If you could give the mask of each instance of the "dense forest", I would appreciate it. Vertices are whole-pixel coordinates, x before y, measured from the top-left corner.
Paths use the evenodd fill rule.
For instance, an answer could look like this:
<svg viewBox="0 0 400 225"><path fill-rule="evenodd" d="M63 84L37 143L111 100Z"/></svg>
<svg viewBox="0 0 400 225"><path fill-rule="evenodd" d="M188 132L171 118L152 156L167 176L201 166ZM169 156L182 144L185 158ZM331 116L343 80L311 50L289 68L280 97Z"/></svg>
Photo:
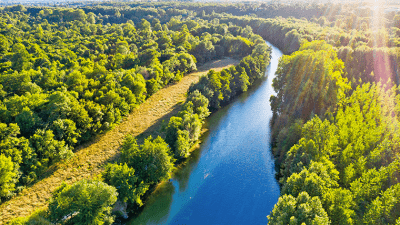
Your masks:
<svg viewBox="0 0 400 225"><path fill-rule="evenodd" d="M117 200L132 210L143 204L141 198L151 186L169 177L176 161L189 156L191 146L198 140L204 119L210 114L210 110L216 110L247 89L263 76L269 60L270 49L259 35L254 34L251 28L221 23L216 19L210 21L198 18L177 16L171 12L149 21L144 18L148 11L139 7L132 10L138 17L124 22L103 20L107 18L81 9L59 8L43 8L33 16L24 6L14 6L1 9L0 25L1 59L0 68L1 102L1 170L0 199L5 202L27 186L39 180L53 164L74 157L74 148L94 137L111 129L135 108L160 89L169 84L178 82L187 74L206 62L224 57L235 57L243 60L237 65L219 72L211 71L189 90L187 101L178 114L170 119L165 128L164 137L147 137L143 144L138 145L135 137L128 135L121 148L121 156L117 163L106 165L100 180L84 180L70 185L64 184L54 192L47 211L41 211L31 219L41 223L50 222L59 223L69 216L68 223L92 222L111 223L116 215L111 215L111 207ZM80 211L79 216L72 216L76 211ZM142 17L136 12L143 12ZM24 219L14 222L22 223ZM98 192L103 194L94 196Z"/></svg>
<svg viewBox="0 0 400 225"><path fill-rule="evenodd" d="M121 156L117 163L106 165L100 179L79 181L71 185L64 184L54 192L47 210L35 212L31 217L15 220L14 224L42 223L78 223L82 221L92 221L97 224L110 223L115 219L110 209L117 202L124 202L132 211L143 204L142 198L151 185L168 178L175 164L189 155L191 146L198 140L203 121L209 114L223 106L262 77L269 60L270 49L262 39L268 40L287 54L281 58L273 85L277 94L269 99L274 115L271 122L273 153L276 158L282 195L272 212L265 212L271 224L400 224L400 88L399 68L400 64L400 14L365 4L272 3L236 4L161 2L143 3L91 3L76 8L15 6L0 8L0 82L1 86L0 107L2 134L0 141L0 197L3 202L11 198L27 185L37 181L47 168L58 161L73 157L74 147L89 140L93 136L111 129L136 107L164 86L176 82L205 62L227 56L241 57L238 65L219 72L211 71L197 83L192 85L181 111L166 123L163 137L149 137L139 145L134 136L127 136L121 148Z"/></svg>

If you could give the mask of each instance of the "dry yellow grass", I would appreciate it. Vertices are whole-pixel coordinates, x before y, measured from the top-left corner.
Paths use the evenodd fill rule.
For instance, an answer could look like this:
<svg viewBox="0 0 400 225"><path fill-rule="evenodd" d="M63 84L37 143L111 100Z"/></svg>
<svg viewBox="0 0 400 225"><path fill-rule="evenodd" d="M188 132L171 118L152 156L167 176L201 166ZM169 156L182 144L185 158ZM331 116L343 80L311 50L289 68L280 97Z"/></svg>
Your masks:
<svg viewBox="0 0 400 225"><path fill-rule="evenodd" d="M0 205L0 224L5 223L13 218L27 216L37 209L46 207L52 192L64 181L70 184L82 179L92 178L100 174L103 169L105 164L115 161L118 157L118 150L122 142L125 135L130 133L139 138L139 142L145 137L149 135L157 136L163 120L168 121L170 117L176 114L180 110L181 103L185 101L185 95L191 83L198 81L200 75L205 74L210 68L219 71L232 65L240 62L231 58L227 58L222 60L212 61L198 68L198 71L185 76L178 84L171 85L159 91L148 99L131 113L122 123L118 125L112 130L103 135L99 135L95 140L80 147L73 158L67 162L56 164L50 168L46 177L22 191L19 195Z"/></svg>

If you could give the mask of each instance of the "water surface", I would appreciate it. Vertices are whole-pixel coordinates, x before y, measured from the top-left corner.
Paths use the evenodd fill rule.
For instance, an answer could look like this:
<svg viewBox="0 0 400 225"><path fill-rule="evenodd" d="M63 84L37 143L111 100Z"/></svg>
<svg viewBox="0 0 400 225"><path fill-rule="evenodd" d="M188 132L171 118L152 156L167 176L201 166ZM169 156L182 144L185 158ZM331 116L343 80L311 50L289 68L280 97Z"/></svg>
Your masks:
<svg viewBox="0 0 400 225"><path fill-rule="evenodd" d="M265 224L269 221L266 216L270 213L280 194L279 186L275 178L274 162L270 147L270 131L269 122L272 116L269 100L270 96L274 94L272 83L279 59L282 55L281 51L267 42L272 48L272 58L266 73L266 79L236 99L228 106L215 113L207 119L209 131L205 137L199 150L194 151L183 167L176 172L170 182L163 183L149 198L143 211L136 217L131 219L127 224Z"/></svg>

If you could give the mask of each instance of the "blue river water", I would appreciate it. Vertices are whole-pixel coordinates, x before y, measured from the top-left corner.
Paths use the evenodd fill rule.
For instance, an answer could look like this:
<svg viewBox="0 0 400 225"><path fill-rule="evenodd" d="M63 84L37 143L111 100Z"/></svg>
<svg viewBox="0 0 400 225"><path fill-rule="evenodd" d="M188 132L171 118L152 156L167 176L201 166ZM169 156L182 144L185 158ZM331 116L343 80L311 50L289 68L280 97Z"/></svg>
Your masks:
<svg viewBox="0 0 400 225"><path fill-rule="evenodd" d="M270 96L274 94L272 83L279 60L282 55L280 50L267 42L272 48L272 58L266 73L266 78L262 82L234 100L231 104L211 115L206 121L209 131L205 135L200 148L192 153L190 157L173 176L170 182L166 182L160 185L154 193L149 197L143 210L138 216L131 218L128 224L268 224L267 217L278 200L280 193L279 185L275 178L274 160L270 148L270 131L269 122L272 116L269 100Z"/></svg>

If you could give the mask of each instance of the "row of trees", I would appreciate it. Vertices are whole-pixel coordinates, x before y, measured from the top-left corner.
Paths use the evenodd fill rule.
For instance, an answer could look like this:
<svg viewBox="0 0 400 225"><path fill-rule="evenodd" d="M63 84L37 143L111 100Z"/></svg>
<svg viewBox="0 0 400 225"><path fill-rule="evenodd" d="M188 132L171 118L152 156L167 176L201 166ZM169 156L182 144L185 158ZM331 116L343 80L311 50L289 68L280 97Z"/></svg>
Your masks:
<svg viewBox="0 0 400 225"><path fill-rule="evenodd" d="M143 205L142 197L150 187L155 185L164 180L169 179L176 162L189 156L191 148L194 142L198 140L204 119L210 114L208 108L208 100L197 91L189 95L180 112L175 116L171 117L168 124L164 129L163 136L165 136L165 140L161 137L154 138L150 136L145 139L143 144L138 145L135 137L128 135L125 139L121 149L121 156L118 162L114 164L108 164L103 172L102 177L104 182L117 188L119 202L127 205L128 211L134 211L138 207Z"/></svg>
<svg viewBox="0 0 400 225"><path fill-rule="evenodd" d="M249 15L260 18L293 17L299 19L316 20L321 24L329 26L339 26L348 29L369 27L371 22L370 17L374 15L374 10L369 3L351 3L345 4L337 3L295 2L290 4L282 2L271 2L267 3L255 2L251 4L245 3L231 3L227 2L211 3L202 3L186 1L181 1L177 2L125 2L111 3L92 2L94 3L82 2L70 3L70 6L75 5L82 8L83 11L87 13L91 12L95 15L100 17L104 23L123 23L130 19L137 23L142 18L150 19L155 18L163 19L172 16L199 16L221 14L231 14L237 16L244 16ZM62 9L56 9L58 17L56 16L50 17L46 14L42 14L47 20L58 21L62 18L67 20L71 20L71 15L80 16L81 21L85 19L84 15L73 9L66 10ZM41 11L42 7L26 7L19 5L15 6L5 7L4 10L9 12L22 11L35 15ZM388 11L378 13L384 25L388 26L396 24L396 12ZM165 22L169 20L161 20Z"/></svg>
<svg viewBox="0 0 400 225"><path fill-rule="evenodd" d="M216 72L212 70L208 72L207 76L201 77L200 81L196 84L191 86L189 90L191 92L197 90L205 96L209 101L211 110L215 110L228 103L232 98L241 93L247 91L249 87L253 85L257 81L264 76L265 70L266 69L265 65L269 64L271 49L265 42L261 42L262 39L258 39L260 40L253 50L251 55L244 57L237 66L233 66L220 72Z"/></svg>
<svg viewBox="0 0 400 225"><path fill-rule="evenodd" d="M298 140L296 138L298 127L289 128L290 124L301 121L306 121L314 115L323 115L330 113L334 110L339 99L344 97L346 92L350 89L347 79L342 77L344 67L342 61L338 59L337 53L332 47L324 41L314 41L304 44L299 50L290 55L285 55L280 59L279 66L276 72L276 76L273 81L273 87L276 92L276 96L271 96L270 100L273 113L272 126L273 140L275 140L280 150L274 154L279 155L278 160L281 160L286 154L288 149L292 147Z"/></svg>
<svg viewBox="0 0 400 225"><path fill-rule="evenodd" d="M295 224L307 223L330 224L395 224L399 222L400 199L397 192L400 186L399 129L400 122L398 118L400 101L397 87L391 83L384 85L380 83L365 83L354 89L343 75L343 62L337 58L337 52L323 41L316 41L302 45L298 51L289 56L282 56L273 86L278 95L271 97L271 104L274 114L272 122L274 146L273 152L277 157L281 168L279 174L283 194L268 217L270 223Z"/></svg>

